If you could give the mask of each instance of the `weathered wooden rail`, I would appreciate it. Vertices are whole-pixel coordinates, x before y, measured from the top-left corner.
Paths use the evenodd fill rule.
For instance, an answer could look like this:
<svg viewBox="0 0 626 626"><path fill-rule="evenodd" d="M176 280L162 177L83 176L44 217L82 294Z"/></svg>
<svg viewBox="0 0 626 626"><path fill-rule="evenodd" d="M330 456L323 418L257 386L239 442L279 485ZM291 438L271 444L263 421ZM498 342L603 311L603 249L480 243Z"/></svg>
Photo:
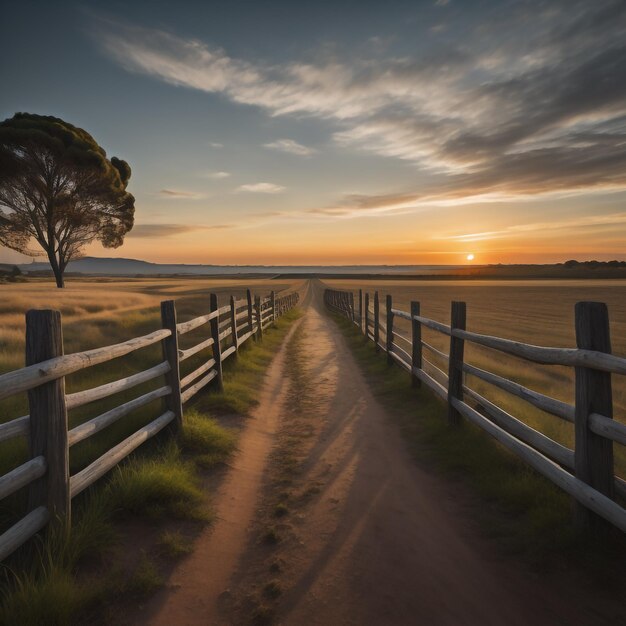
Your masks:
<svg viewBox="0 0 626 626"><path fill-rule="evenodd" d="M575 504L575 521L579 526L603 533L606 521L626 533L626 510L617 500L626 500L626 482L614 474L613 443L626 445L626 425L614 420L611 383L611 374L626 374L626 358L611 354L608 311L604 303L578 302L575 309L576 348L558 348L538 346L473 332L466 330L466 307L464 302L452 302L450 325L420 315L420 302L411 302L410 312L393 308L392 296L387 295L384 322L380 318L378 291L374 293L372 310L369 295L359 290L359 308L355 309L353 292L325 289L325 302L328 307L344 315L360 328L366 339L374 341L377 350L385 351L389 362L397 364L411 374L413 386L426 386L447 403L449 424L456 426L465 418L487 432L525 462L573 497ZM465 341L535 363L575 367L575 403L571 405L464 362ZM517 397L551 415L574 424L575 446L571 449L539 432L486 398L471 387L466 375L483 381ZM446 354L422 339L422 326L449 336L449 350ZM448 363L447 373L424 356L424 349ZM410 336L399 332L394 327L395 317L410 322Z"/></svg>
<svg viewBox="0 0 626 626"><path fill-rule="evenodd" d="M53 520L70 520L72 499L104 475L143 443L169 426L173 435L179 429L184 428L183 405L214 379L222 389L222 362L237 352L243 343L255 335L261 336L265 328L298 304L299 293L293 292L277 297L274 292L264 298L257 296L255 306L249 289L245 300L237 300L231 296L228 305L219 306L217 294L210 294L210 313L178 323L174 300L161 302L162 329L118 344L71 354L64 354L60 312L50 310L31 310L26 315L26 367L0 376L0 400L28 391L29 414L0 424L0 442L26 436L29 444L29 460L0 477L0 501L28 486L28 513L0 536L0 562ZM69 453L72 446L94 435L136 410L159 398L164 400L161 414L74 475L69 474ZM150 368L100 386L70 394L65 394L65 376L129 354L160 342L164 360ZM164 376L163 385L88 420L68 430L68 411L108 397ZM210 337L185 350L179 348L180 337L207 324L210 328ZM181 379L180 363L211 348L210 358Z"/></svg>

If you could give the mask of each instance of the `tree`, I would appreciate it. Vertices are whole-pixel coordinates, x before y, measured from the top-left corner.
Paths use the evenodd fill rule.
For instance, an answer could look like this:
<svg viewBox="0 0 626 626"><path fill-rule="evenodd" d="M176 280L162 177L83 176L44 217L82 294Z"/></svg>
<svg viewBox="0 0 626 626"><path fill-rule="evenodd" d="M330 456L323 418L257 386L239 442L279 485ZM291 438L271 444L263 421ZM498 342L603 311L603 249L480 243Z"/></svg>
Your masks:
<svg viewBox="0 0 626 626"><path fill-rule="evenodd" d="M121 246L125 235L132 229L134 221L134 198L126 189L131 173L129 164L115 157L110 159L89 133L58 118L25 113L18 113L0 124L0 244L22 253L47 255L58 287L64 287L63 275L68 263L79 256L83 247L94 240L100 240L105 247L114 248ZM34 239L44 252L33 252L29 247Z"/></svg>

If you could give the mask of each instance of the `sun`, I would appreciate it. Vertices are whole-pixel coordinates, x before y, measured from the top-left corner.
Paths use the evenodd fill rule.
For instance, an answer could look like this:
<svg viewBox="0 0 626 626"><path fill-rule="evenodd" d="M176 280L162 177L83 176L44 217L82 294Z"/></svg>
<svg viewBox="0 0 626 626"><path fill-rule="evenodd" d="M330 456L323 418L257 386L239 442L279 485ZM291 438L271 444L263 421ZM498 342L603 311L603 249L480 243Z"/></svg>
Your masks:
<svg viewBox="0 0 626 626"><path fill-rule="evenodd" d="M473 261L475 257L476 256L472 253L469 254L468 253L466 257L467 261Z"/></svg>

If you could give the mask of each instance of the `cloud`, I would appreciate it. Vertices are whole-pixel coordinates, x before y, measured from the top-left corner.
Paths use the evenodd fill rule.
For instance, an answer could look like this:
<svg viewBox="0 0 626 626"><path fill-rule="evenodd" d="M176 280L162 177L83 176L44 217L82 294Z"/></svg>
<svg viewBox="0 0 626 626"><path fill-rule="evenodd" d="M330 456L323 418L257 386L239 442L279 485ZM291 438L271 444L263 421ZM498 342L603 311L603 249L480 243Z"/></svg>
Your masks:
<svg viewBox="0 0 626 626"><path fill-rule="evenodd" d="M486 240L508 238L520 236L527 237L531 232L536 236L550 235L551 231L557 230L562 231L576 229L583 229L587 231L591 228L613 227L626 225L626 213L618 213L614 214L589 216L548 222L529 223L514 225L495 231L487 231L457 235L449 235L434 237L434 239L453 240L467 243Z"/></svg>
<svg viewBox="0 0 626 626"><path fill-rule="evenodd" d="M219 94L235 103L260 107L272 116L305 116L325 120L331 125L334 140L341 149L366 151L382 156L409 161L420 175L415 191L401 192L401 203L453 200L470 196L512 197L546 193L626 188L626 11L622 0L553 0L542 3L513 3L504 8L493 2L478 14L459 9L445 21L448 32L462 30L463 36L440 42L413 55L392 56L390 51L356 60L325 54L320 61L294 60L276 64L235 58L220 48L195 39L186 39L167 32L110 23L100 31L99 39L106 52L129 71L145 73L171 84ZM283 138L267 146L299 154L299 144ZM352 211L353 207L337 206L323 211Z"/></svg>
<svg viewBox="0 0 626 626"><path fill-rule="evenodd" d="M143 238L161 238L174 236L200 230L213 230L234 228L235 226L230 224L204 225L172 224L136 224L126 237Z"/></svg>
<svg viewBox="0 0 626 626"><path fill-rule="evenodd" d="M288 217L290 214L280 211L268 211L266 212L258 212L250 213L248 217L256 219L261 219L277 217Z"/></svg>
<svg viewBox="0 0 626 626"><path fill-rule="evenodd" d="M225 146L221 143L215 142L211 142L210 141L209 146L216 149L220 149L224 147Z"/></svg>
<svg viewBox="0 0 626 626"><path fill-rule="evenodd" d="M315 153L316 150L296 142L296 141L289 139L280 139L273 142L264 144L264 147L281 151L301 156L309 156Z"/></svg>
<svg viewBox="0 0 626 626"><path fill-rule="evenodd" d="M266 182L259 182L257 183L245 184L238 187L238 191L247 192L260 193L273 194L283 192L286 188L283 186Z"/></svg>
<svg viewBox="0 0 626 626"><path fill-rule="evenodd" d="M187 199L199 199L204 197L202 193L192 192L187 191L166 189L162 189L157 193L164 197L172 198Z"/></svg>
<svg viewBox="0 0 626 626"><path fill-rule="evenodd" d="M217 180L224 179L229 177L232 175L228 172L222 171L213 171L215 172L210 172L206 174L206 177Z"/></svg>

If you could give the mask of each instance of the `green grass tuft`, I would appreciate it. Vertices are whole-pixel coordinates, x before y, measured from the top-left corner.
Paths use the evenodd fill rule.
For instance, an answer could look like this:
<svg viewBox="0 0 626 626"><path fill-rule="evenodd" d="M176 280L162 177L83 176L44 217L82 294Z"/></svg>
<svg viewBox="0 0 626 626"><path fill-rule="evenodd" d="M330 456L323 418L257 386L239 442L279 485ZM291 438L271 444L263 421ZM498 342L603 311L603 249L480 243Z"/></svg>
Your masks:
<svg viewBox="0 0 626 626"><path fill-rule="evenodd" d="M208 468L225 461L234 450L236 446L236 433L220 426L217 421L200 413L194 409L185 412L183 429L180 436L180 442L184 451L194 455L194 460L203 467Z"/></svg>
<svg viewBox="0 0 626 626"><path fill-rule="evenodd" d="M72 618L81 612L93 598L93 591L77 583L70 571L60 566L53 566L36 573L25 573L15 576L11 586L2 595L2 605L0 609L0 624L6 625L35 626L47 625L54 626L65 626L72 623Z"/></svg>
<svg viewBox="0 0 626 626"><path fill-rule="evenodd" d="M132 577L128 583L126 589L129 593L143 597L148 596L161 587L165 582L163 577L154 563L145 553L141 557Z"/></svg>
<svg viewBox="0 0 626 626"><path fill-rule="evenodd" d="M116 468L115 473L109 485L109 489L114 506L123 511L154 518L160 518L167 514L176 518L202 521L208 519L204 506L204 496L198 485L193 463L182 460L179 447L171 441L161 449L160 454L153 458L135 457Z"/></svg>
<svg viewBox="0 0 626 626"><path fill-rule="evenodd" d="M284 517L288 515L289 511L288 506L284 503L280 503L275 506L274 511L274 516L277 517Z"/></svg>
<svg viewBox="0 0 626 626"><path fill-rule="evenodd" d="M160 537L158 543L159 549L166 557L175 559L185 555L191 553L193 548L191 541L186 538L179 532L165 531Z"/></svg>

